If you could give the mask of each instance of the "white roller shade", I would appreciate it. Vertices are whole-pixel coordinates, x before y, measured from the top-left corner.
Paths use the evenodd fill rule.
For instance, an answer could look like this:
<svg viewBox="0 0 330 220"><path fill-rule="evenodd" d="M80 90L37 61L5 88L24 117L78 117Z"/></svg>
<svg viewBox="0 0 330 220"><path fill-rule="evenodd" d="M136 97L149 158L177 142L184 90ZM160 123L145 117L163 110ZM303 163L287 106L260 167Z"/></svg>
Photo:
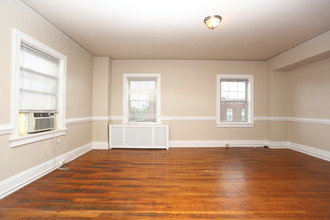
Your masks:
<svg viewBox="0 0 330 220"><path fill-rule="evenodd" d="M26 111L57 111L57 101L59 69L59 60L54 58L47 55L42 52L22 43L21 46L20 77L20 104L19 109L21 112Z"/></svg>

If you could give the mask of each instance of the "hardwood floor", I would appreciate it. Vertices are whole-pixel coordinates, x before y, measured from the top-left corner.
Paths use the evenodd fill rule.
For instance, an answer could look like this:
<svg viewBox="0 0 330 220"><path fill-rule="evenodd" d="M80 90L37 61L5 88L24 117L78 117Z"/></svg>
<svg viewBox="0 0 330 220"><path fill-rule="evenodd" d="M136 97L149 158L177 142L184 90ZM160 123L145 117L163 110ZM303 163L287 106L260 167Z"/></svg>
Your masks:
<svg viewBox="0 0 330 220"><path fill-rule="evenodd" d="M316 158L286 149L248 148L173 148L169 150L92 150L69 164L70 170L66 172L57 170L34 182L0 201L0 219L133 219L268 219L330 219L330 163Z"/></svg>

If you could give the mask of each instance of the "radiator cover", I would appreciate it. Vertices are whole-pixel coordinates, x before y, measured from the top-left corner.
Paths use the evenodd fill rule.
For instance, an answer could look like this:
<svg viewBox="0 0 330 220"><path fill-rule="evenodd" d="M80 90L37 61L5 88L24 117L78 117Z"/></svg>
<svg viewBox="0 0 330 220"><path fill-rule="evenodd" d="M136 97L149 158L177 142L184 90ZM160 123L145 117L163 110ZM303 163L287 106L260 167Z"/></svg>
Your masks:
<svg viewBox="0 0 330 220"><path fill-rule="evenodd" d="M169 125L142 125L120 124L110 124L109 127L109 148L145 148L158 149L156 148L165 149L169 148Z"/></svg>

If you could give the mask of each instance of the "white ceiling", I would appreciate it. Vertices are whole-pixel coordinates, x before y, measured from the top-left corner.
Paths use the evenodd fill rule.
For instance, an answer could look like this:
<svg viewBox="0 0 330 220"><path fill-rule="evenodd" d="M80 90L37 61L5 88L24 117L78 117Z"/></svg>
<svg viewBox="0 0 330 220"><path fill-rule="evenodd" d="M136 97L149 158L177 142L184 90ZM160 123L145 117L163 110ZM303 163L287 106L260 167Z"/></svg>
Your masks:
<svg viewBox="0 0 330 220"><path fill-rule="evenodd" d="M21 0L26 4L59 29L95 56L109 56L115 59L211 59L234 60L267 60L305 41L330 29L330 0ZM220 14L223 19L219 27L214 31L207 29L203 22L204 18L213 14Z"/></svg>

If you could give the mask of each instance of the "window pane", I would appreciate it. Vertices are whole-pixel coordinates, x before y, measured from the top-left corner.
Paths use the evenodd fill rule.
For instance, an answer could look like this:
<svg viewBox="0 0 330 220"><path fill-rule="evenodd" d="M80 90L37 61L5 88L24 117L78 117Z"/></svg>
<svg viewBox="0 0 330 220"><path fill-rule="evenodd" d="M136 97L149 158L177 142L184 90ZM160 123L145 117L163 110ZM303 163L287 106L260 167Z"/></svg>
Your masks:
<svg viewBox="0 0 330 220"><path fill-rule="evenodd" d="M244 92L246 91L246 82L237 82L237 87L238 85L237 90L237 91Z"/></svg>
<svg viewBox="0 0 330 220"><path fill-rule="evenodd" d="M229 82L229 91L237 91L237 82Z"/></svg>
<svg viewBox="0 0 330 220"><path fill-rule="evenodd" d="M229 84L228 86L229 83L225 81L222 81L221 84L221 91L228 91L229 89Z"/></svg>
<svg viewBox="0 0 330 220"><path fill-rule="evenodd" d="M221 81L220 93L221 95L221 100L245 100L247 99L246 95L247 83L246 81L239 81L235 80L231 81L229 80L225 80L227 81Z"/></svg>
<svg viewBox="0 0 330 220"><path fill-rule="evenodd" d="M238 92L237 95L237 99L240 100L245 100L246 98L246 93L244 92Z"/></svg>
<svg viewBox="0 0 330 220"><path fill-rule="evenodd" d="M245 109L241 109L241 121L244 122L246 121L246 118Z"/></svg>
<svg viewBox="0 0 330 220"><path fill-rule="evenodd" d="M156 88L156 82L154 81L148 81L148 85L147 89L150 90L155 90Z"/></svg>
<svg viewBox="0 0 330 220"><path fill-rule="evenodd" d="M233 109L227 109L226 114L226 121L233 121Z"/></svg>
<svg viewBox="0 0 330 220"><path fill-rule="evenodd" d="M228 100L229 98L229 93L227 92L221 92L221 100Z"/></svg>
<svg viewBox="0 0 330 220"><path fill-rule="evenodd" d="M244 121L247 121L247 114L246 109L248 109L247 106L247 102L242 102L234 101L236 102L231 102L225 101L227 102L220 102L221 107L220 110L220 121L224 121L224 122L228 121L237 122L242 122L242 109L244 109L245 118Z"/></svg>
<svg viewBox="0 0 330 220"><path fill-rule="evenodd" d="M237 100L237 92L236 91L234 92L229 92L229 100Z"/></svg>
<svg viewBox="0 0 330 220"><path fill-rule="evenodd" d="M139 88L139 82L137 81L130 81L130 88L131 90L135 90Z"/></svg>

